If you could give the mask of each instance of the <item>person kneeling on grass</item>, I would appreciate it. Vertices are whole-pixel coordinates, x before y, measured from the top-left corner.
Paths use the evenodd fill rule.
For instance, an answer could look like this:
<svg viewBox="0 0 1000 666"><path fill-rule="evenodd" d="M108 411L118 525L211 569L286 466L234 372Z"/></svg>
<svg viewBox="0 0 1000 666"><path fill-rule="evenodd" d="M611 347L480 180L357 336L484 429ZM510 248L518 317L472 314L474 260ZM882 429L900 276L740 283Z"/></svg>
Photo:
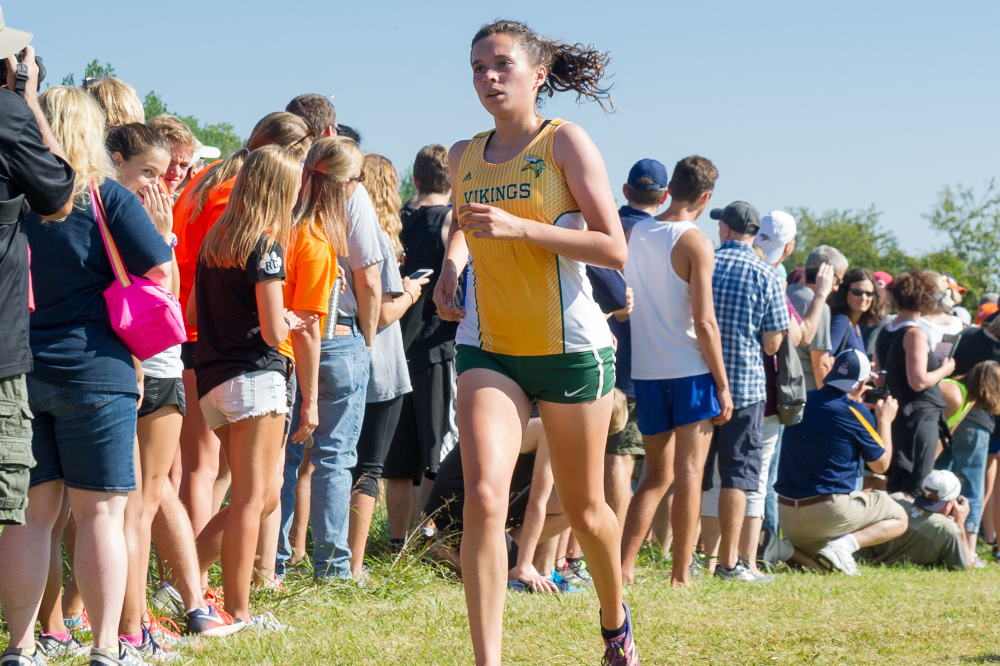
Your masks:
<svg viewBox="0 0 1000 666"><path fill-rule="evenodd" d="M905 533L887 542L858 550L857 558L874 563L890 565L905 562L926 566L942 566L953 570L962 571L971 569L975 552L966 539L964 528L970 512L970 503L961 493L961 480L949 470L935 470L924 479L920 495L915 497L901 492L891 494L892 499L901 505L909 517Z"/></svg>
<svg viewBox="0 0 1000 666"><path fill-rule="evenodd" d="M852 576L859 573L853 554L860 548L880 544L900 536L907 530L907 516L903 508L883 491L864 492L855 490L862 471L859 459L863 459L875 473L885 473L892 458L891 425L899 406L891 395L876 403L877 430L870 410L861 402L871 370L869 360L861 352L851 349L838 354L821 390L809 392L802 422L785 430L781 457L775 490L779 495L779 524L785 536L797 550L796 561L831 572L840 571Z"/></svg>

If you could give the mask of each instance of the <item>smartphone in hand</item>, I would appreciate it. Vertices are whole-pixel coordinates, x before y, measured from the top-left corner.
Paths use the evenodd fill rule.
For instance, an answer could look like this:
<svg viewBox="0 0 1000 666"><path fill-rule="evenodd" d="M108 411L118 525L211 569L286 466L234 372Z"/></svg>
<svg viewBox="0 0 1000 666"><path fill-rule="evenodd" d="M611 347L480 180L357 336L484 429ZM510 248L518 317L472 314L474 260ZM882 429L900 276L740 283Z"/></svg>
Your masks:
<svg viewBox="0 0 1000 666"><path fill-rule="evenodd" d="M429 276L433 274L435 270L427 268L419 269L409 276L409 280L419 280Z"/></svg>

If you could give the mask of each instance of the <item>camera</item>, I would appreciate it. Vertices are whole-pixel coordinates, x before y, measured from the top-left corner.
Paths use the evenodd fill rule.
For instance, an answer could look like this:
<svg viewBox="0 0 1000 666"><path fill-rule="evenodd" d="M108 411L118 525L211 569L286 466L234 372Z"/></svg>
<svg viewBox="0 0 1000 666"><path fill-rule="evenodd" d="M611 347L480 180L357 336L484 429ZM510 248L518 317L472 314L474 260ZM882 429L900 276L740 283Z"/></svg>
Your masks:
<svg viewBox="0 0 1000 666"><path fill-rule="evenodd" d="M863 401L869 404L873 404L890 396L889 389L884 387L872 387L863 394Z"/></svg>
<svg viewBox="0 0 1000 666"><path fill-rule="evenodd" d="M25 86L28 78L27 67L20 64L23 63L25 52L21 51L15 56L19 64L16 75L15 88L14 92L23 96ZM38 69L38 83L41 84L45 77L46 71L41 57L36 54L35 59ZM5 59L0 59L0 85L6 84L7 78L7 64Z"/></svg>

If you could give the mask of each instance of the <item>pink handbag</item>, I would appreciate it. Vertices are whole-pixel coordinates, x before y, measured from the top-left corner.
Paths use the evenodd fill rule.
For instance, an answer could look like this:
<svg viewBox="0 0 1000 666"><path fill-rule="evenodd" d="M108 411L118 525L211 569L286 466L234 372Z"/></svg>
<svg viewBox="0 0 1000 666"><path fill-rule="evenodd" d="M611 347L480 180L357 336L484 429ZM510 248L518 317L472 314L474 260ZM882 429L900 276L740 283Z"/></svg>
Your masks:
<svg viewBox="0 0 1000 666"><path fill-rule="evenodd" d="M90 195L101 233L116 279L104 292L105 299L112 328L135 357L142 361L187 340L181 306L172 293L146 278L129 274L121 258L107 225L106 215L99 191L92 182L90 186Z"/></svg>

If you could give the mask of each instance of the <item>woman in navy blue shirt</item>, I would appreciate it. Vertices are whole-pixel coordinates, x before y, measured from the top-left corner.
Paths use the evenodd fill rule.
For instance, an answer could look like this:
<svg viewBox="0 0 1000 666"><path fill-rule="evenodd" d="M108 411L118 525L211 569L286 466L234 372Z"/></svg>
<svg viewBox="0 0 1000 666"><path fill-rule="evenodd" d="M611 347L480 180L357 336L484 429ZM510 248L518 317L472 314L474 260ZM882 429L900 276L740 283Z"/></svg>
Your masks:
<svg viewBox="0 0 1000 666"><path fill-rule="evenodd" d="M847 271L837 291L832 292L828 300L832 315L830 324L832 348L829 355L834 356L847 349L856 349L865 354L866 349L861 333L861 327L870 327L880 322L885 315L885 307L882 296L875 287L875 280L870 270L866 268L857 268Z"/></svg>
<svg viewBox="0 0 1000 666"><path fill-rule="evenodd" d="M108 665L135 658L131 647L119 643L118 630L128 566L123 524L127 493L136 490L134 449L139 391L133 358L111 326L103 294L114 278L88 191L91 182L99 187L111 233L129 272L169 286L171 253L136 196L114 181L115 171L104 145L104 116L96 102L82 89L59 86L48 89L39 99L52 129L76 173L73 212L63 221L47 222L33 212L25 218L25 229L32 252L31 268L36 309L30 317L30 344L35 367L26 379L33 418L32 452L37 464L31 470L26 526L6 528L0 537L0 561L13 575L0 576L0 596L10 630L12 645L33 645L33 630L48 568L38 563L49 561L53 527L59 514L65 487L77 525L74 570L92 627L93 657L100 655Z"/></svg>

